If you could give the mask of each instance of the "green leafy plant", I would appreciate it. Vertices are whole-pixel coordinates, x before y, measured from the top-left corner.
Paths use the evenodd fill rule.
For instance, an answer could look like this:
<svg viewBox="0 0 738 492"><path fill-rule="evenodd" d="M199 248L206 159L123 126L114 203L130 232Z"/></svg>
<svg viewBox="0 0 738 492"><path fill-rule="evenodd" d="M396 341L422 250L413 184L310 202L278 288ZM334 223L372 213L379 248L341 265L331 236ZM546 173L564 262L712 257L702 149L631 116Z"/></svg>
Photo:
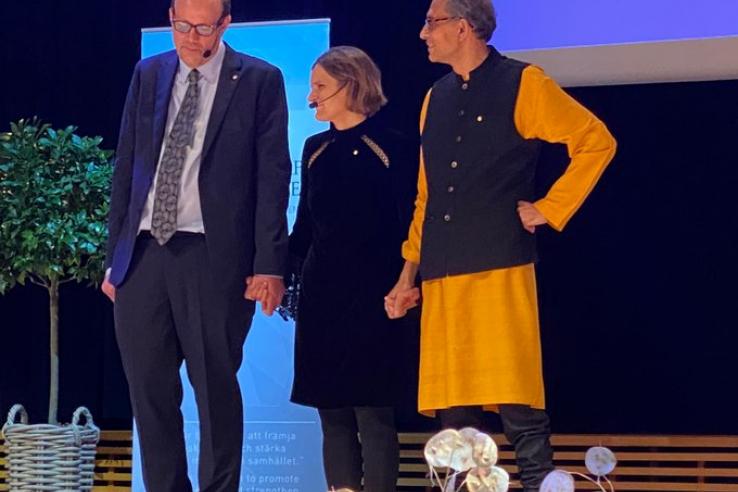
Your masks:
<svg viewBox="0 0 738 492"><path fill-rule="evenodd" d="M50 379L49 423L57 423L58 393L58 331L59 285L72 281L98 284L102 279L107 230L106 226L112 173L111 151L100 149L101 137L81 137L75 134L76 127L55 130L35 118L11 123L10 132L0 134L0 295L17 285L29 282L47 289L49 295L51 368Z"/></svg>

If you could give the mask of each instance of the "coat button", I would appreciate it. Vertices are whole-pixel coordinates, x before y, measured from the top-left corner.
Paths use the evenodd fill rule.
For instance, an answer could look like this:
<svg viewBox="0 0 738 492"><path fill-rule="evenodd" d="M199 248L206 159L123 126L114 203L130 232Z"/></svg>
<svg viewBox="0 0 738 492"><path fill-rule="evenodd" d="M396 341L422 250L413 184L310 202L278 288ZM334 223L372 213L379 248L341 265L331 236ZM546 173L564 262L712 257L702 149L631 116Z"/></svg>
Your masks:
<svg viewBox="0 0 738 492"><path fill-rule="evenodd" d="M355 150L352 151L354 152L352 152L354 156L358 156L359 152L356 148Z"/></svg>
<svg viewBox="0 0 738 492"><path fill-rule="evenodd" d="M456 169L458 166L459 165L457 161L452 161L450 165L450 166L452 169Z"/></svg>
<svg viewBox="0 0 738 492"><path fill-rule="evenodd" d="M455 140L456 140L457 143L461 143L462 141L462 136L457 136Z"/></svg>
<svg viewBox="0 0 738 492"><path fill-rule="evenodd" d="M465 110L461 109L463 110L460 110L458 114L460 116L458 117L463 117L465 114Z"/></svg>
<svg viewBox="0 0 738 492"><path fill-rule="evenodd" d="M455 191L455 187L451 185L452 186L448 186L447 190L449 193L453 193Z"/></svg>
<svg viewBox="0 0 738 492"><path fill-rule="evenodd" d="M484 118L482 115L478 115L480 116L477 116L476 120L478 121L476 122L481 122L485 119Z"/></svg>
<svg viewBox="0 0 738 492"><path fill-rule="evenodd" d="M445 222L450 222L451 220L451 215L449 214L445 214L443 218Z"/></svg>

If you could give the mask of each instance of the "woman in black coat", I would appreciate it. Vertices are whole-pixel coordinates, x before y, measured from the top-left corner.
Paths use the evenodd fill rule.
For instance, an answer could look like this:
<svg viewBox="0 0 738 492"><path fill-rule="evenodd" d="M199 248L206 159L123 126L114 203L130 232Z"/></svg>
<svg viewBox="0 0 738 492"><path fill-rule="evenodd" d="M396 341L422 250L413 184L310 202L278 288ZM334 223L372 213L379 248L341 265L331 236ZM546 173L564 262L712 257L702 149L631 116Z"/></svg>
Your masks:
<svg viewBox="0 0 738 492"><path fill-rule="evenodd" d="M291 256L302 262L302 282L296 322L295 372L292 402L318 408L323 432L324 467L329 487L361 490L362 469L365 492L394 492L399 468L399 450L394 420L396 369L401 328L385 315L383 297L392 287L402 267L401 246L411 218L417 175L417 148L385 127L376 114L385 103L379 69L363 51L352 47L336 47L321 55L313 66L309 100L318 120L331 122L331 130L309 137L303 150L301 192L296 221L289 242Z"/></svg>

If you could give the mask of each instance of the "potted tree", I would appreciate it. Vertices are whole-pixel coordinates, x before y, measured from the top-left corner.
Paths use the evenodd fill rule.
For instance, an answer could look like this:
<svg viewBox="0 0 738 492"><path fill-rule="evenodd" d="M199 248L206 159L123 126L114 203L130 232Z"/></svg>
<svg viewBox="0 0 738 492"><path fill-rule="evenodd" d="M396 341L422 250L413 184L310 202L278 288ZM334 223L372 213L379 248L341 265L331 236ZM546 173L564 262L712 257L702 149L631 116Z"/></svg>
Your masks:
<svg viewBox="0 0 738 492"><path fill-rule="evenodd" d="M59 330L59 286L71 281L99 283L103 274L104 248L107 230L106 221L109 205L109 194L112 172L111 151L100 149L101 137L81 137L75 134L76 127L55 130L35 118L11 123L10 132L0 134L0 247L0 295L19 284L32 283L46 289L49 295L50 329L50 385L48 423L57 424L59 380L58 334Z"/></svg>

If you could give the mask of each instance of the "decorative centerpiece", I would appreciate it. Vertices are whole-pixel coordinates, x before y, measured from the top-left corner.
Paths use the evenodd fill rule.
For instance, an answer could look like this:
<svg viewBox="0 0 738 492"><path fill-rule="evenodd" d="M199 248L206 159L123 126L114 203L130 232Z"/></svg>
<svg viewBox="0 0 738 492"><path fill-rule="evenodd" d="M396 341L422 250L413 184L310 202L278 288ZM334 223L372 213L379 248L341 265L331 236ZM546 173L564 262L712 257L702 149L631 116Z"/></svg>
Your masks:
<svg viewBox="0 0 738 492"><path fill-rule="evenodd" d="M439 487L444 492L459 492L465 487L470 492L504 492L508 490L510 481L508 473L496 464L498 459L498 447L490 436L473 428L469 427L460 430L446 429L433 436L425 445L424 456L429 466L432 485ZM585 456L585 462L587 469L595 478L576 472L571 472L561 469L554 470L546 476L540 488L540 492L575 492L575 477L580 477L592 483L603 492L614 492L614 486L607 477L615 468L617 460L613 452L605 447L593 447L588 450ZM607 484L607 490L603 484Z"/></svg>
<svg viewBox="0 0 738 492"><path fill-rule="evenodd" d="M431 480L434 486L438 486L445 492L453 492L460 491L465 485L470 492L506 492L509 487L509 476L507 472L496 465L498 458L498 449L496 444L490 436L470 427L459 430L447 429L442 431L432 437L425 446L424 455L430 469ZM439 471L444 471L443 477Z"/></svg>

